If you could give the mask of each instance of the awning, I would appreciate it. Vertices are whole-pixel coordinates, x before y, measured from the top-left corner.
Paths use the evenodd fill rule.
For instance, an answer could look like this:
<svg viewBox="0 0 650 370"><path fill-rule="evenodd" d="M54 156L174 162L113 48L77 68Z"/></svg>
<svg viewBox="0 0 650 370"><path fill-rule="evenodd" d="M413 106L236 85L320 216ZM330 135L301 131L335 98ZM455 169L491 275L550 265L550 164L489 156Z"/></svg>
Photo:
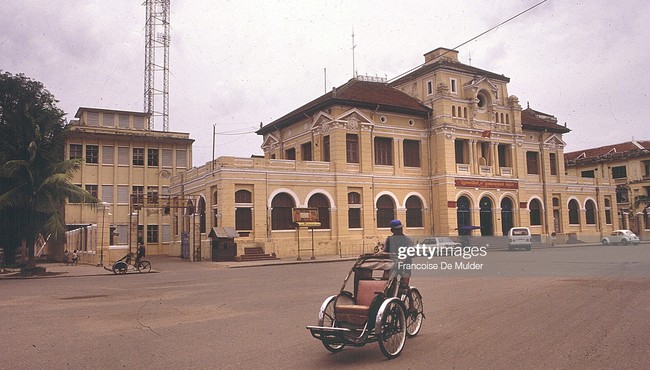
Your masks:
<svg viewBox="0 0 650 370"><path fill-rule="evenodd" d="M235 229L234 227L213 227L209 234L208 233L208 237L215 238L234 238L238 236L238 234Z"/></svg>

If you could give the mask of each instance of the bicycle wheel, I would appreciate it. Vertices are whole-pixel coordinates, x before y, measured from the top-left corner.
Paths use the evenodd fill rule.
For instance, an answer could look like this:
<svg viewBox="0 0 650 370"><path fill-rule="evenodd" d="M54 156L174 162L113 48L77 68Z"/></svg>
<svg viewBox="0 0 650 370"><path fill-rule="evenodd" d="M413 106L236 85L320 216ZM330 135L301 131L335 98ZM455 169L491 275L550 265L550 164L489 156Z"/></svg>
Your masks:
<svg viewBox="0 0 650 370"><path fill-rule="evenodd" d="M423 313L423 308L422 297L417 289L410 289L404 303L405 303L406 307L406 334L409 338L417 335L421 328L424 316Z"/></svg>
<svg viewBox="0 0 650 370"><path fill-rule="evenodd" d="M151 270L151 265L149 261L144 260L140 262L139 267L137 267L137 271L140 272L150 272Z"/></svg>
<svg viewBox="0 0 650 370"><path fill-rule="evenodd" d="M379 345L382 352L387 358L392 359L400 355L406 341L405 318L404 309L399 301L393 301L388 303L384 311L381 315L380 330L377 334L379 341Z"/></svg>
<svg viewBox="0 0 650 370"><path fill-rule="evenodd" d="M336 321L334 315L334 305L336 300L332 298L328 298L329 302L327 304L320 314L319 321L319 325L325 327L336 327ZM346 345L342 343L331 343L327 341L323 340L322 342L324 347L330 352L335 353L341 351Z"/></svg>
<svg viewBox="0 0 650 370"><path fill-rule="evenodd" d="M128 266L125 262L121 261L116 261L118 262L115 262L112 268L113 273L116 274L124 274L127 272Z"/></svg>

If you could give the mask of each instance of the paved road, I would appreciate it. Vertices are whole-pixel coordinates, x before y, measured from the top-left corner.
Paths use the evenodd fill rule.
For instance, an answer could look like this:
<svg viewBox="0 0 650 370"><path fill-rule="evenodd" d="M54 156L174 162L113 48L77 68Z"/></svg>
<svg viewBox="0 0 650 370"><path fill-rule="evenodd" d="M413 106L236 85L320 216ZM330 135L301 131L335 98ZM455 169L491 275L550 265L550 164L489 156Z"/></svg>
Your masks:
<svg viewBox="0 0 650 370"><path fill-rule="evenodd" d="M551 368L649 368L650 360L647 346L650 341L650 245L631 247L600 247L551 248L524 252L491 251L487 256L471 260L485 264L482 270L448 271L414 271L413 283L423 292L426 318L420 335L408 340L401 356L394 360L386 361L375 342L363 348L347 348L341 353L331 354L309 335L304 325L315 323L319 305L325 297L338 291L351 262L228 269L212 263L187 263L172 259L153 259L158 273L16 280L0 279L0 324L2 328L0 369L62 368L283 368L442 368L546 369ZM415 261L434 263L463 261L441 258L428 260L420 258Z"/></svg>

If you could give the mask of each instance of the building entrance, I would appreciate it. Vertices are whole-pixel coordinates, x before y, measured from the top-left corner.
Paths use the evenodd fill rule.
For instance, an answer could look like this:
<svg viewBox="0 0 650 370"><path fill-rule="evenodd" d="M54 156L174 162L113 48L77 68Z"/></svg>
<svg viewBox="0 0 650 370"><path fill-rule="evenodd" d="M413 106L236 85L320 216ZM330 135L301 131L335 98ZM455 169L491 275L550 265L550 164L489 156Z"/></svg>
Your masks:
<svg viewBox="0 0 650 370"><path fill-rule="evenodd" d="M494 235L493 215L492 212L493 204L491 199L487 197L483 197L479 202L480 208L480 216L481 236L490 236Z"/></svg>

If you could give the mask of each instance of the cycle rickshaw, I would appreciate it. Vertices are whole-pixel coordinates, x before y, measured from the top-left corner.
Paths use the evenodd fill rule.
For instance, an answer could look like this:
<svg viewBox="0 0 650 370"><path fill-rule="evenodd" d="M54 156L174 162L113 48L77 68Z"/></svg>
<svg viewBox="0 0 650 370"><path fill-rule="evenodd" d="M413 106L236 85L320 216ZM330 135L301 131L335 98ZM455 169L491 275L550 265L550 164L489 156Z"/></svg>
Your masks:
<svg viewBox="0 0 650 370"><path fill-rule="evenodd" d="M398 261L394 256L367 254L359 257L346 277L339 294L328 297L321 305L317 326L307 326L314 338L321 340L326 349L334 353L341 351L346 346L361 347L369 343L378 342L382 353L389 359L399 356L404 346L406 338L417 335L424 319L422 299L421 295L415 287L407 286L400 286L401 277L397 269ZM346 289L349 281L352 281L352 291Z"/></svg>
<svg viewBox="0 0 650 370"><path fill-rule="evenodd" d="M112 266L111 271L115 274L126 274L129 266L133 266L133 270L139 272L151 272L151 264L149 261L142 259L137 264L136 261L135 254L130 252L120 259L115 262Z"/></svg>

